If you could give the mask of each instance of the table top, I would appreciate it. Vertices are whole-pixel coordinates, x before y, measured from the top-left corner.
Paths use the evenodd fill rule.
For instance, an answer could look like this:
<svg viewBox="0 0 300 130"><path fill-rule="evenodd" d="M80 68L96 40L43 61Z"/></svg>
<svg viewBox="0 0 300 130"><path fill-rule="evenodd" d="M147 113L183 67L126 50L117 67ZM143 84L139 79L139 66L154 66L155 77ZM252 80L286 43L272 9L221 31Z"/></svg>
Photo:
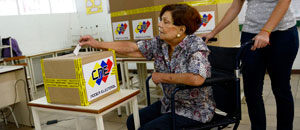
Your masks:
<svg viewBox="0 0 300 130"><path fill-rule="evenodd" d="M23 69L23 66L0 66L0 74L13 71L16 70Z"/></svg>
<svg viewBox="0 0 300 130"><path fill-rule="evenodd" d="M120 91L110 95L98 101L93 103L88 106L69 105L62 104L58 104L48 103L46 97L43 97L39 99L34 100L28 103L29 106L45 108L61 110L75 111L78 112L94 113L98 114L103 112L121 103L122 102L127 100L133 97L138 95L140 92L140 90L136 90L120 89Z"/></svg>

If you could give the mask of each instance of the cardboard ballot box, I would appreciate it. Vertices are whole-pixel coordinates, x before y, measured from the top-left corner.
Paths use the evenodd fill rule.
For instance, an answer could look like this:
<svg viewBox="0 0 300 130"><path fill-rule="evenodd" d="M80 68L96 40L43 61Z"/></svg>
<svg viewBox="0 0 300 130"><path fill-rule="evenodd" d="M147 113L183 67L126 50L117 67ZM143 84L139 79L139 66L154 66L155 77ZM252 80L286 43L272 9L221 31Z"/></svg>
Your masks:
<svg viewBox="0 0 300 130"><path fill-rule="evenodd" d="M110 6L113 35L115 41L133 41L145 39L151 39L154 37L159 35L158 25L159 21L159 15L161 10L165 5L170 4L187 4L197 9L202 19L202 22L199 29L194 33L200 37L212 31L218 23L219 23L229 7L230 7L233 0L109 0ZM238 19L236 19L215 37L219 40L209 45L222 46L227 46L232 47L240 44L240 34L239 30Z"/></svg>
<svg viewBox="0 0 300 130"><path fill-rule="evenodd" d="M70 54L58 57L50 58L42 60L42 70L45 89L46 96L49 103L67 104L80 105L85 106L90 104L94 102L119 90L118 76L117 69L117 65L115 57L115 53L112 51L105 51L103 52L80 52L78 56L73 55L75 54Z"/></svg>

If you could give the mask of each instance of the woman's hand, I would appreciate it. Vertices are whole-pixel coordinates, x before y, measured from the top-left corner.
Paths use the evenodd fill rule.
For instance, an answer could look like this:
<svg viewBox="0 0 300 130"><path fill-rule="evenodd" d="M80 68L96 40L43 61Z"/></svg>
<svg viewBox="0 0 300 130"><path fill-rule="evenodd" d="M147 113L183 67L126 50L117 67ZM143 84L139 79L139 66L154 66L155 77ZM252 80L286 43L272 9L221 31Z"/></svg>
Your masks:
<svg viewBox="0 0 300 130"><path fill-rule="evenodd" d="M269 37L269 33L264 31L260 31L260 33L256 35L253 39L255 41L253 46L251 48L252 51L254 51L258 48L263 48L270 44L269 39L270 41Z"/></svg>
<svg viewBox="0 0 300 130"><path fill-rule="evenodd" d="M215 36L212 32L211 32L207 34L203 36L202 35L203 39L205 36L205 43L208 43L208 39L209 40Z"/></svg>
<svg viewBox="0 0 300 130"><path fill-rule="evenodd" d="M94 37L88 36L82 36L79 41L79 45L82 46L87 45L92 47L95 48L97 47L97 44L100 43L93 38Z"/></svg>
<svg viewBox="0 0 300 130"><path fill-rule="evenodd" d="M154 72L152 74L152 81L156 84L158 84L162 82L162 78L161 77L162 73Z"/></svg>

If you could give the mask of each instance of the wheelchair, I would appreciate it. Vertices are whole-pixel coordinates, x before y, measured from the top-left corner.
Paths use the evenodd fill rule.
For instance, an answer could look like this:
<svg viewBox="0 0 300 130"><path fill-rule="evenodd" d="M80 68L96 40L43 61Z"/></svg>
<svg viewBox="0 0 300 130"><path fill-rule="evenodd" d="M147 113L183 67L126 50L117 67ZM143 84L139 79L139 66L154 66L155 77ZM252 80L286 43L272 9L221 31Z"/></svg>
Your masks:
<svg viewBox="0 0 300 130"><path fill-rule="evenodd" d="M250 45L253 45L253 40L247 42L238 48L230 47L226 47L208 46L211 52L208 58L212 67L212 73L211 77L206 79L204 83L199 87L212 86L214 99L216 103L216 108L226 114L220 114L215 112L213 119L210 122L196 126L191 126L187 128L182 128L185 130L208 130L213 128L217 128L220 130L226 127L231 124L234 124L233 130L235 130L238 128L241 118L241 111L240 76L240 70L242 67L241 61L245 51L245 49L250 49ZM176 89L172 92L171 97L171 108L172 116L175 117L175 102L174 98L176 93L185 89L190 89L195 88L195 86L191 86L179 84L176 84ZM146 86L147 104L150 105L150 93L149 82L152 77L150 75L146 80ZM175 118L172 118L172 126L173 130L176 130Z"/></svg>

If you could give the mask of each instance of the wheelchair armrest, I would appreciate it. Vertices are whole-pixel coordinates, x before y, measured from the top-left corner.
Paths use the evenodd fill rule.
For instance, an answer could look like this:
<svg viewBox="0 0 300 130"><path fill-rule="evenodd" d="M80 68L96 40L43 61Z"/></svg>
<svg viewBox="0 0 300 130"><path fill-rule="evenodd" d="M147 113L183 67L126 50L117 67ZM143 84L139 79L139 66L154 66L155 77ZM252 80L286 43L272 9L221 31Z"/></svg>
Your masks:
<svg viewBox="0 0 300 130"><path fill-rule="evenodd" d="M204 83L200 86L192 86L181 84L177 84L176 87L177 88L179 89L175 92L176 88L173 92L174 94L179 90L188 89L199 88L197 87L212 86L210 85L226 82L231 81L235 79L235 77L233 76L227 76L225 77L221 77L207 78Z"/></svg>

